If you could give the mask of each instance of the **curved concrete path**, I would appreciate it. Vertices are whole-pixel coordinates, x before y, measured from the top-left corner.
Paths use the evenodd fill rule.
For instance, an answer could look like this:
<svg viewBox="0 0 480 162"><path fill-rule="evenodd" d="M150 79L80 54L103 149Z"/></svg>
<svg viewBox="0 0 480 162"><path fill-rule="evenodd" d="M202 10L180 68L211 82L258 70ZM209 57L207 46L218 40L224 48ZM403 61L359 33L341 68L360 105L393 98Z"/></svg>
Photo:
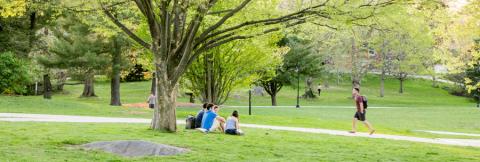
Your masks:
<svg viewBox="0 0 480 162"><path fill-rule="evenodd" d="M334 135L356 137L361 137L374 138L395 140L417 142L427 143L448 145L459 146L463 146L480 147L480 140L470 139L461 139L431 138L427 138L407 136L380 134L369 135L366 133L358 133L352 134L345 131L334 130L314 128L289 127L281 126L259 125L255 124L241 124L242 127L265 129L279 130L284 131L291 131L309 133L314 133ZM40 122L69 122L92 123L150 123L151 119L129 118L103 117L82 116L60 115L32 114L12 113L0 113L0 121L23 122L21 121ZM182 120L178 120L177 123L182 124L186 122Z"/></svg>

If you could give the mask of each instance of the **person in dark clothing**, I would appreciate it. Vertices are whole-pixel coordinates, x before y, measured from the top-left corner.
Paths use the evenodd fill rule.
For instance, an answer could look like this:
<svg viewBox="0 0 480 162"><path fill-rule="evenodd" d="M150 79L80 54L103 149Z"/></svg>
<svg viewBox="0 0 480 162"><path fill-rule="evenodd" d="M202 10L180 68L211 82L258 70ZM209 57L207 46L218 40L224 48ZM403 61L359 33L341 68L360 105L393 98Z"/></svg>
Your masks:
<svg viewBox="0 0 480 162"><path fill-rule="evenodd" d="M320 83L317 87L318 95L320 96L322 89L320 88L322 88Z"/></svg>
<svg viewBox="0 0 480 162"><path fill-rule="evenodd" d="M197 114L195 120L195 128L200 128L201 126L202 121L204 113L205 113L206 110L207 112L207 107L209 104L210 103L205 103L201 106L203 107Z"/></svg>

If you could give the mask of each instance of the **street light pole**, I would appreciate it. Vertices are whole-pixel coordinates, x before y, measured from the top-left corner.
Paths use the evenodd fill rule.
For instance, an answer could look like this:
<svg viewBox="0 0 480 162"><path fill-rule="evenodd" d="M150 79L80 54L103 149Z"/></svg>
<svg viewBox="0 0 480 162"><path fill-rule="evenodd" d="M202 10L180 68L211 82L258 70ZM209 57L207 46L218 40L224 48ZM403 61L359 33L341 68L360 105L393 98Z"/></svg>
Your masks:
<svg viewBox="0 0 480 162"><path fill-rule="evenodd" d="M300 90L299 83L300 85L299 77L300 79L299 72L299 68L298 63L296 67L297 77L297 101L296 108L300 108L299 101L300 96L299 95L299 91Z"/></svg>

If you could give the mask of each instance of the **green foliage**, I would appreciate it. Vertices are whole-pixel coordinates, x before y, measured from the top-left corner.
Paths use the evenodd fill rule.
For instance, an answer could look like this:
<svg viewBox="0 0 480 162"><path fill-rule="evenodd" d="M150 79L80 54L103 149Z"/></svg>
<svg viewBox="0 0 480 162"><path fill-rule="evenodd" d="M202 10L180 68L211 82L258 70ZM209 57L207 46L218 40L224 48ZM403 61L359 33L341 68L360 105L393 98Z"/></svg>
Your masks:
<svg viewBox="0 0 480 162"><path fill-rule="evenodd" d="M53 43L53 45L49 48L50 56L40 56L37 61L47 67L52 68L67 69L73 72L82 74L88 71L97 70L103 70L108 65L109 61L108 59L109 45L104 38L95 33L85 24L80 21L73 15L70 15L58 20L58 28L54 29L56 38Z"/></svg>
<svg viewBox="0 0 480 162"><path fill-rule="evenodd" d="M0 18L6 18L11 17L20 16L24 15L26 11L27 1L25 0L0 0Z"/></svg>
<svg viewBox="0 0 480 162"><path fill-rule="evenodd" d="M290 50L284 55L282 67L280 71L284 74L280 74L282 75L290 76L288 79L289 82L293 82L295 77L297 73L296 70L298 66L298 73L303 76L313 77L317 77L321 75L323 71L324 60L322 56L318 54L311 41L307 40L294 36L286 36L279 42L279 46L287 46Z"/></svg>
<svg viewBox="0 0 480 162"><path fill-rule="evenodd" d="M28 67L25 62L15 57L15 55L11 52L6 52L4 53L0 53L0 93L11 94L22 94L26 93L26 87L30 82L30 78L29 74Z"/></svg>
<svg viewBox="0 0 480 162"><path fill-rule="evenodd" d="M50 26L63 10L59 8L60 4L59 0L32 1L24 0L0 0L0 48L0 52L10 51L23 58L31 58L29 56L30 52L38 51L42 50L40 39L40 34L39 29Z"/></svg>
<svg viewBox="0 0 480 162"><path fill-rule="evenodd" d="M302 77L317 77L321 75L323 71L323 67L324 63L323 56L319 55L313 47L311 42L307 40L302 39L296 36L286 36L279 41L276 45L285 47L289 49L283 56L282 60L282 64L275 69L270 70L275 74L272 76L266 75L262 78L260 80L266 81L270 80L274 80L283 84L296 84L297 72L298 67L298 72Z"/></svg>
<svg viewBox="0 0 480 162"><path fill-rule="evenodd" d="M207 71L211 67L213 94L216 104L221 104L225 102L233 89L240 86L249 86L256 80L265 75L264 70L272 69L281 63L281 58L276 52L278 49L276 43L278 40L278 35L274 34L256 38L246 41L238 41L226 44L222 46L209 50L198 58L189 68L184 77L184 85L189 89L194 92L195 95L203 97L203 99L207 100L207 90L208 79Z"/></svg>
<svg viewBox="0 0 480 162"><path fill-rule="evenodd" d="M148 72L148 70L144 69L142 65L141 64L137 64L132 68L130 69L127 75L122 78L123 81L129 82L142 81L146 80L145 75L146 72Z"/></svg>

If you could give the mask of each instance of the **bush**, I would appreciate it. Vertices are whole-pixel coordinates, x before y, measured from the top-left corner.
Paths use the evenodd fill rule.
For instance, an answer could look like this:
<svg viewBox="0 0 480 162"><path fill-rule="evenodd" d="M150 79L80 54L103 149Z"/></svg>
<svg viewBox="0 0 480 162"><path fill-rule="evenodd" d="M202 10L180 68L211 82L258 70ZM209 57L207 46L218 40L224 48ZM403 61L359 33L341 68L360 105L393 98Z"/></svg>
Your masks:
<svg viewBox="0 0 480 162"><path fill-rule="evenodd" d="M16 58L12 52L7 52L3 53L0 53L0 93L5 94L25 94L27 90L27 86L30 82L30 79L28 71L28 67L25 62Z"/></svg>
<svg viewBox="0 0 480 162"><path fill-rule="evenodd" d="M462 87L457 85L452 85L450 86L446 86L442 87L442 89L447 90L449 94L457 96L467 97L471 97L470 93L469 95L465 88Z"/></svg>
<svg viewBox="0 0 480 162"><path fill-rule="evenodd" d="M145 69L144 69L142 65L140 64L136 64L129 72L126 76L122 77L122 81L130 82L139 81L144 81L146 80L145 76L145 72L149 71Z"/></svg>

